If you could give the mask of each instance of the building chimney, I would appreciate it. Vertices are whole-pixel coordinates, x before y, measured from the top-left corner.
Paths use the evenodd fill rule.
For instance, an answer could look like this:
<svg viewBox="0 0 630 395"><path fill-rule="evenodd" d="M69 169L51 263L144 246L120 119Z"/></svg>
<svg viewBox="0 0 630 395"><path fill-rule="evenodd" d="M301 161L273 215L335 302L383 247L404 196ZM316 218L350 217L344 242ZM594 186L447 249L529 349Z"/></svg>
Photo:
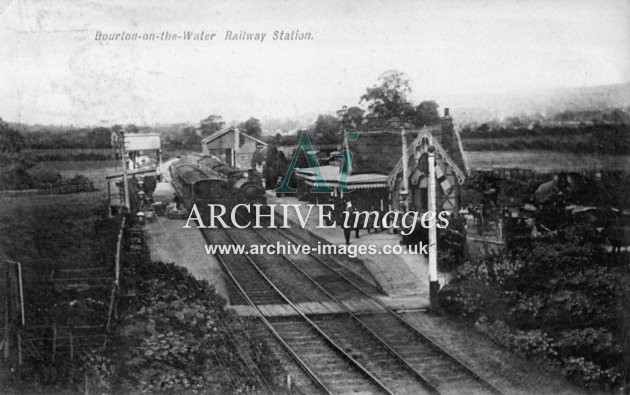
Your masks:
<svg viewBox="0 0 630 395"><path fill-rule="evenodd" d="M451 116L449 114L449 108L444 108L444 116L441 120L441 128L442 140L441 142L443 147L448 153L452 153L454 148L453 144L455 143L454 134L454 129Z"/></svg>

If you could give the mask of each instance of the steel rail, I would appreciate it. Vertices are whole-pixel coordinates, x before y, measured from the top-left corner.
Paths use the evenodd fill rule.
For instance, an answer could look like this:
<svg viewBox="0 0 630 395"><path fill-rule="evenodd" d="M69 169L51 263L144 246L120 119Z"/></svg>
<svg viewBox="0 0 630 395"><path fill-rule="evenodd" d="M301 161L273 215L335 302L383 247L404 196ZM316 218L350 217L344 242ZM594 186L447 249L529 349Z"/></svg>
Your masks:
<svg viewBox="0 0 630 395"><path fill-rule="evenodd" d="M218 252L214 254L219 262L241 294L245 299L256 311L264 324L298 364L316 384L321 389L328 394L333 394L327 386L321 380L288 344L277 331L265 316L258 306L253 301L238 281L222 255ZM204 231L201 231L202 235L206 242L211 243L211 241L208 236Z"/></svg>
<svg viewBox="0 0 630 395"><path fill-rule="evenodd" d="M319 333L322 338L336 350L342 357L351 362L351 364L357 368L374 383L385 392L392 395L396 394L390 389L379 379L353 357L342 348L315 323L306 316L281 290L273 283L253 260L247 255L243 255L250 263L260 275L298 314L304 321ZM231 241L236 245L236 241L226 229L222 229Z"/></svg>
<svg viewBox="0 0 630 395"><path fill-rule="evenodd" d="M213 255L216 257L220 264L239 291L248 303L255 309L263 323L270 331L274 336L289 353L291 356L315 383L321 389L328 394L333 394L326 386L284 340L267 319L257 305L254 303L240 284L225 261L224 257L218 252ZM201 231L203 237L209 244L211 242L205 232Z"/></svg>
<svg viewBox="0 0 630 395"><path fill-rule="evenodd" d="M371 336L378 341L381 346L383 347L408 369L412 373L413 373L420 382L426 387L429 392L437 394L438 393L437 389L438 385L425 376L411 365L402 355L394 349L372 329L368 326L340 299L333 295L314 279L311 275L307 273L294 261L285 255L281 256L289 262L292 266L303 274L306 278L340 306L350 316ZM259 237L269 244L271 241L265 237L260 232L256 232Z"/></svg>
<svg viewBox="0 0 630 395"><path fill-rule="evenodd" d="M379 299L368 292L347 276L331 266L314 253L308 254L330 270L338 275L362 293L385 309L389 313L393 315L426 344L439 353L440 353L462 368L478 382L495 394L503 393L478 373L473 370L470 366L457 357L452 354L426 335L420 331L404 317L392 309ZM283 237L294 243L299 244L299 239L303 242L309 243L305 238L295 235L292 237L287 235L276 228L274 230ZM329 257L334 261L336 259Z"/></svg>

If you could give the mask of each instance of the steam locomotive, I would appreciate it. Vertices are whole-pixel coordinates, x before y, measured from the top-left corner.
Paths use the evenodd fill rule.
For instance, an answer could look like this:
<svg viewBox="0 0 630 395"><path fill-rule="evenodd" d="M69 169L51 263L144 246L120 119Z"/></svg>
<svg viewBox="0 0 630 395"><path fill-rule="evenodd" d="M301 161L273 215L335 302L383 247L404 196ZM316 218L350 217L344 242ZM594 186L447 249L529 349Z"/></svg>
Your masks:
<svg viewBox="0 0 630 395"><path fill-rule="evenodd" d="M213 156L188 155L170 165L171 182L175 191L181 199L184 207L189 211L195 203L200 210L206 208L208 204L220 204L229 208L241 203L250 204L266 204L265 190L260 176L252 169L245 170L232 167L218 158Z"/></svg>

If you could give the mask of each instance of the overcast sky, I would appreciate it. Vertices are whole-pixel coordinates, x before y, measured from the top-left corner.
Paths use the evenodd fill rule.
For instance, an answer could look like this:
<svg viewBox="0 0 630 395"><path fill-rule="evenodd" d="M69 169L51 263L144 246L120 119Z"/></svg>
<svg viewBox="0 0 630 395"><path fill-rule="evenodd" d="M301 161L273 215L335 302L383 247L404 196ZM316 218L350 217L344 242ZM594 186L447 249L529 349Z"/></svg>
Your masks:
<svg viewBox="0 0 630 395"><path fill-rule="evenodd" d="M439 97L490 92L508 92L621 83L630 80L630 2L626 1L460 1L189 1L27 1L14 0L4 11L0 19L0 115L4 120L37 123L109 125L115 123L196 122L210 114L221 114L226 119L244 120L249 117L288 117L302 114L334 111L344 105L356 105L367 87L376 83L379 75L390 68L406 72L411 78L414 102ZM217 34L211 42L154 42L95 41L96 32L117 33L185 32L203 30ZM268 34L263 42L224 41L227 30ZM274 30L310 32L314 39L303 41L272 41Z"/></svg>

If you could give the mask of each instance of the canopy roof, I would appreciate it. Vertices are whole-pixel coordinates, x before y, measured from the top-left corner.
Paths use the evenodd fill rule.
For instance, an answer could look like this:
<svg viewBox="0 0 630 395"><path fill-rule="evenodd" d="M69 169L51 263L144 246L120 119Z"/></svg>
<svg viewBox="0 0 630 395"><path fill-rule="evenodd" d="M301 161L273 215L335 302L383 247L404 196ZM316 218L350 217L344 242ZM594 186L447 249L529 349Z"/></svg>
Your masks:
<svg viewBox="0 0 630 395"><path fill-rule="evenodd" d="M346 184L350 187L357 189L386 188L387 186L387 175L383 175L374 173L370 173L366 174L362 174L350 175L347 179ZM327 185L334 188L339 186L340 168L337 166L326 165L328 166L320 166L319 169ZM301 169L296 169L296 177L304 180L307 185L314 187L318 187L318 181L313 171L317 171L317 168L303 168Z"/></svg>

